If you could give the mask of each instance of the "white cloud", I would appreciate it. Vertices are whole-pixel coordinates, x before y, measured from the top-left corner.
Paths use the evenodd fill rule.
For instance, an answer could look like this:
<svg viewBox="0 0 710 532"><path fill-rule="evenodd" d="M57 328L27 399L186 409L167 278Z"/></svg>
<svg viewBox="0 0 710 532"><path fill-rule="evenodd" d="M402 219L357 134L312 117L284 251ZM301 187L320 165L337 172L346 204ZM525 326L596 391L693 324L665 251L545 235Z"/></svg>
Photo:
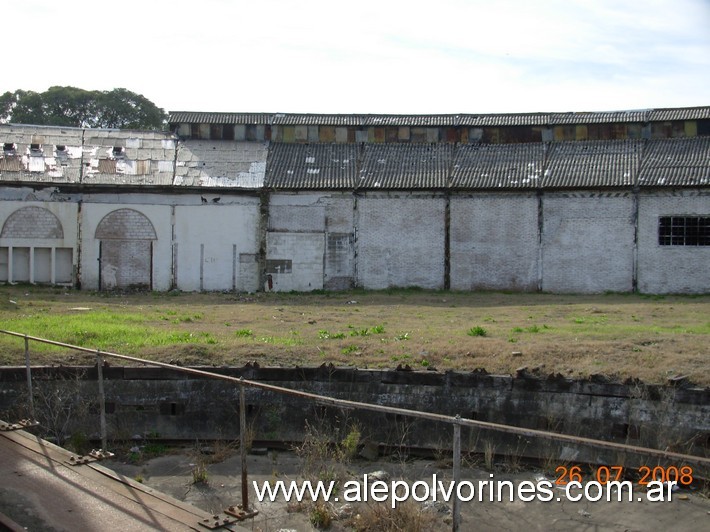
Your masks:
<svg viewBox="0 0 710 532"><path fill-rule="evenodd" d="M706 105L710 74L710 4L705 0L550 0L541 3L524 0L361 1L356 2L265 0L137 1L114 3L67 0L63 3L35 0L12 7L16 22L5 29L6 42L19 43L14 62L0 82L0 91L20 89L43 90L52 85L72 85L89 89L109 89L119 85L140 93L169 110L194 110L368 113L507 112L562 110L589 110Z"/></svg>

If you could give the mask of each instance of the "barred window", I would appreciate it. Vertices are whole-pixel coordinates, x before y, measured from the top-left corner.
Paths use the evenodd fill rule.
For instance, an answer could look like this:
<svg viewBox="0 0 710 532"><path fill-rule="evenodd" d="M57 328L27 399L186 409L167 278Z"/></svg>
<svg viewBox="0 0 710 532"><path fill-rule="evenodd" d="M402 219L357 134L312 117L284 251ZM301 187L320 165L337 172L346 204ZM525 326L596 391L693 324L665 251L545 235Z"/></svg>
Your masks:
<svg viewBox="0 0 710 532"><path fill-rule="evenodd" d="M659 245L688 246L710 246L710 216L705 217L695 216L667 216L659 218Z"/></svg>

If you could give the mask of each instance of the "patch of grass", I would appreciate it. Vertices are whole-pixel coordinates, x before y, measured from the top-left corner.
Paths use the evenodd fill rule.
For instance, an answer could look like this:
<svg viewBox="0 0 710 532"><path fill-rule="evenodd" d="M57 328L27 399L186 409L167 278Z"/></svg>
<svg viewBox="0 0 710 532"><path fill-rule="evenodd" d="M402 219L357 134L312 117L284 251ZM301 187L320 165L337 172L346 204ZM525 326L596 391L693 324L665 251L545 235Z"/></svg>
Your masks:
<svg viewBox="0 0 710 532"><path fill-rule="evenodd" d="M240 329L234 332L235 336L240 337L252 337L254 332L250 329Z"/></svg>
<svg viewBox="0 0 710 532"><path fill-rule="evenodd" d="M360 349L357 345L353 344L351 344L341 349L341 353L345 355L350 354L357 353Z"/></svg>
<svg viewBox="0 0 710 532"><path fill-rule="evenodd" d="M480 326L474 326L467 331L467 335L474 337L484 337L488 335L488 333L486 329Z"/></svg>
<svg viewBox="0 0 710 532"><path fill-rule="evenodd" d="M46 313L27 314L4 319L4 327L34 336L49 338L53 340L78 346L129 353L134 353L144 348L177 344L209 342L212 337L210 333L195 333L188 331L172 330L150 326L146 314L136 313L120 313L101 310L87 312L57 315ZM38 351L50 351L58 348L45 344L34 344L32 349Z"/></svg>

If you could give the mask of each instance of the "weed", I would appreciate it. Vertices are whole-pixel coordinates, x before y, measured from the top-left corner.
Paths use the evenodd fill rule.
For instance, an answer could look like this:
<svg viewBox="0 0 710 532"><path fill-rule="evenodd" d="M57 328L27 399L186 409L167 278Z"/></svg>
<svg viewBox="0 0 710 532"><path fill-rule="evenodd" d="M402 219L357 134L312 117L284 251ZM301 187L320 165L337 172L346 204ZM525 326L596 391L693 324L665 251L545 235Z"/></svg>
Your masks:
<svg viewBox="0 0 710 532"><path fill-rule="evenodd" d="M203 462L199 461L198 463L193 466L192 472L192 476L193 484L208 484L208 474L206 466Z"/></svg>
<svg viewBox="0 0 710 532"><path fill-rule="evenodd" d="M142 484L143 482L144 484L144 478L141 474L137 474L134 478L135 481Z"/></svg>
<svg viewBox="0 0 710 532"><path fill-rule="evenodd" d="M254 332L250 329L240 329L234 332L235 336L240 337L252 337Z"/></svg>
<svg viewBox="0 0 710 532"><path fill-rule="evenodd" d="M318 501L314 503L309 512L309 522L316 528L321 529L325 529L331 526L333 518L332 512L326 503L322 501Z"/></svg>
<svg viewBox="0 0 710 532"><path fill-rule="evenodd" d="M345 355L350 354L352 354L358 352L360 348L356 345L355 344L351 344L341 349L341 353Z"/></svg>
<svg viewBox="0 0 710 532"><path fill-rule="evenodd" d="M161 456L167 453L168 449L166 445L159 443L152 442L145 445L142 450L143 454L147 457L156 457Z"/></svg>
<svg viewBox="0 0 710 532"><path fill-rule="evenodd" d="M480 326L477 326L470 328L467 333L467 335L474 337L484 337L488 335L488 333L486 329Z"/></svg>
<svg viewBox="0 0 710 532"><path fill-rule="evenodd" d="M395 340L398 341L404 341L409 340L410 336L410 334L409 332L405 332L394 337Z"/></svg>
<svg viewBox="0 0 710 532"><path fill-rule="evenodd" d="M349 459L353 459L357 456L359 443L360 443L361 433L359 426L354 423L345 437L340 443L341 448L345 457Z"/></svg>
<svg viewBox="0 0 710 532"><path fill-rule="evenodd" d="M393 508L389 504L383 503L369 504L347 523L355 532L398 532L402 531L415 532L421 532L434 529L436 517L432 512L426 510L421 506L408 501Z"/></svg>
<svg viewBox="0 0 710 532"><path fill-rule="evenodd" d="M486 442L484 445L484 460L485 468L489 471L493 471L495 455L495 445L490 442Z"/></svg>

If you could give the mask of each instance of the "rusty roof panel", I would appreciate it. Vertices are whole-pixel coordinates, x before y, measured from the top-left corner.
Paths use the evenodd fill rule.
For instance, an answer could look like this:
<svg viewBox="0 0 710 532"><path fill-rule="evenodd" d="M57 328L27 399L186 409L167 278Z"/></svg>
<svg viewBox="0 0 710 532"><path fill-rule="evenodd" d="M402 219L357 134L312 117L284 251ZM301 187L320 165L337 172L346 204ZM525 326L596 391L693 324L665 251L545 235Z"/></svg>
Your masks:
<svg viewBox="0 0 710 532"><path fill-rule="evenodd" d="M599 123L642 123L646 121L648 111L642 110L636 111L595 112L582 112L554 113L550 115L550 125L598 124Z"/></svg>
<svg viewBox="0 0 710 532"><path fill-rule="evenodd" d="M367 144L364 148L363 160L358 181L358 188L407 189L434 189L446 187L448 174L453 156L453 146L449 144Z"/></svg>
<svg viewBox="0 0 710 532"><path fill-rule="evenodd" d="M613 140L609 141L571 141L555 143L550 145L543 183L543 188L590 187L629 186L634 184L638 170L643 141L637 140Z"/></svg>
<svg viewBox="0 0 710 532"><path fill-rule="evenodd" d="M544 143L529 143L527 144L478 144L462 145L457 148L451 176L451 187L457 189L526 188L533 188L538 187L543 170L545 151Z"/></svg>
<svg viewBox="0 0 710 532"><path fill-rule="evenodd" d="M306 144L272 143L267 160L265 187L283 189L349 189L354 188L359 146L352 144Z"/></svg>
<svg viewBox="0 0 710 532"><path fill-rule="evenodd" d="M710 109L709 105L704 107L679 108L675 109L655 109L650 111L648 120L651 122L660 122L686 120L710 119Z"/></svg>
<svg viewBox="0 0 710 532"><path fill-rule="evenodd" d="M171 124L188 123L205 124L223 124L246 125L267 125L271 123L273 113L223 113L201 112L191 112L175 111L170 113L168 122Z"/></svg>
<svg viewBox="0 0 710 532"><path fill-rule="evenodd" d="M550 116L546 113L532 113L530 114L501 114L479 115L469 115L465 114L459 116L459 125L473 127L521 126L543 126L548 124Z"/></svg>
<svg viewBox="0 0 710 532"><path fill-rule="evenodd" d="M645 151L639 177L639 186L710 186L710 137L694 138L659 139L649 141Z"/></svg>

